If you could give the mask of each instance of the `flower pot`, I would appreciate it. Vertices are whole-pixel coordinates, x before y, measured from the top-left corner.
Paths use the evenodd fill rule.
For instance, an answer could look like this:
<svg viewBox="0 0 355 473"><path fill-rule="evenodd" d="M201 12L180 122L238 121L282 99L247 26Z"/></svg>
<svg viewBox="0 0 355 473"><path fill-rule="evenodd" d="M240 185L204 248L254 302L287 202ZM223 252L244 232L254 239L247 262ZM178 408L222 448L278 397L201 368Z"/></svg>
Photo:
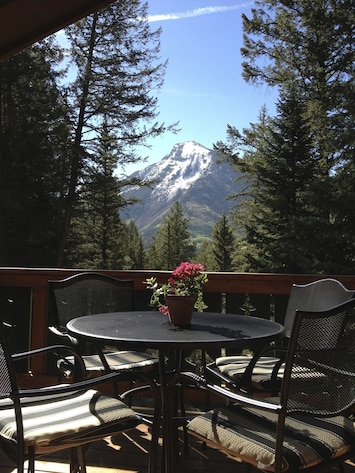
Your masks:
<svg viewBox="0 0 355 473"><path fill-rule="evenodd" d="M195 304L197 297L195 296L165 295L165 299L169 312L169 319L172 325L180 327L190 325Z"/></svg>

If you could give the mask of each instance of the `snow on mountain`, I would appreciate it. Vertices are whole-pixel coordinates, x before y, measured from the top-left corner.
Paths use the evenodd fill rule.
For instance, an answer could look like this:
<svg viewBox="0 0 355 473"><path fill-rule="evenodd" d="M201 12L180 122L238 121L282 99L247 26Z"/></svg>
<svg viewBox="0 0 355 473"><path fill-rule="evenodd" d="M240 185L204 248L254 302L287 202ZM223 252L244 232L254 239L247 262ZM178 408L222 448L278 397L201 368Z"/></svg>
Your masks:
<svg viewBox="0 0 355 473"><path fill-rule="evenodd" d="M150 188L131 187L125 190L124 197L129 198L135 197L140 200L140 203L128 206L125 217L134 220L146 243L149 244L151 236L155 234L158 227L174 202L179 201L183 208L185 214L190 220L190 230L196 240L209 236L213 226L220 217L224 211L227 216L234 203L225 200L231 194L235 194L237 190L235 182L236 175L228 163L217 164L216 152L192 141L175 144L170 153L158 162L131 175L147 181L155 180L155 184Z"/></svg>
<svg viewBox="0 0 355 473"><path fill-rule="evenodd" d="M145 180L153 180L160 176L164 176L164 180L156 184L152 191L152 196L166 199L173 200L185 190L189 189L211 165L212 161L211 151L194 142L183 142L185 143L176 144L168 155L160 161L134 174Z"/></svg>

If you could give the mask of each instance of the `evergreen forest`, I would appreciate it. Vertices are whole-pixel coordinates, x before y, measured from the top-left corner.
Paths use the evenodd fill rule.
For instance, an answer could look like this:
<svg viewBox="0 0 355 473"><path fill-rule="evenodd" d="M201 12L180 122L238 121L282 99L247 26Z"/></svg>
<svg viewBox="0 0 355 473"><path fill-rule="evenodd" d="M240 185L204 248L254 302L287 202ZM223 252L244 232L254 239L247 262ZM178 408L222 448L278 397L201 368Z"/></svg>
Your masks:
<svg viewBox="0 0 355 473"><path fill-rule="evenodd" d="M173 205L146 249L134 221L124 222L122 212L131 202L124 199L122 191L126 185L146 186L150 184L126 176L125 165L144 160L137 151L150 139L176 129L177 124L159 123L157 91L162 87L168 62L160 58L160 29L154 30L146 19L148 5L137 0L121 0L65 29L62 42L54 35L0 63L0 265L5 266L82 268L91 269L172 269L183 261L202 262L208 271L237 271L336 274L353 274L355 259L354 233L355 229L355 11L352 0L255 0L250 17L243 16L243 33L242 72L245 82L255 87L263 83L279 92L274 116L263 107L253 123L241 131L226 122L226 137L214 144L220 159L232 164L243 185L240 194L229 196L238 203L229 215L221 215L210 236L197 249L189 229L189 223L178 201Z"/></svg>

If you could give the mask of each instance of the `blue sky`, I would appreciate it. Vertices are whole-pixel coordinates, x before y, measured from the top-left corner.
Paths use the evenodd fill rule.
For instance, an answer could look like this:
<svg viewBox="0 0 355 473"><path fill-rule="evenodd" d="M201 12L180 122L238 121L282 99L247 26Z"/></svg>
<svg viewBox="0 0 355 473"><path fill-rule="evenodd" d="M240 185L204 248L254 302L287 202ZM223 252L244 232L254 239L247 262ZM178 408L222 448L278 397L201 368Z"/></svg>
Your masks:
<svg viewBox="0 0 355 473"><path fill-rule="evenodd" d="M127 174L161 159L170 152L174 144L185 141L193 140L209 148L217 141L226 139L227 123L241 129L256 121L261 107L266 105L270 113L274 113L275 92L267 87L257 87L246 84L241 75L242 70L240 48L242 44L242 13L249 14L254 2L239 0L149 0L149 18L152 28L162 27L161 44L161 58L169 60L163 87L158 94L160 121L170 124L179 121L181 130L178 134L167 133L160 137L150 141L151 149L142 150L149 158L147 162L126 169Z"/></svg>

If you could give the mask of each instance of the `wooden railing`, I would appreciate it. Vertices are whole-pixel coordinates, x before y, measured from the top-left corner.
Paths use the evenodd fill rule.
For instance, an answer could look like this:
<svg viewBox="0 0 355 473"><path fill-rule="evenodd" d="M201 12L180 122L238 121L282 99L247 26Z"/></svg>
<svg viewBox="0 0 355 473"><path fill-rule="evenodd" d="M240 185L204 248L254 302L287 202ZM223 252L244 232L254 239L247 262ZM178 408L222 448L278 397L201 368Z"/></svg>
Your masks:
<svg viewBox="0 0 355 473"><path fill-rule="evenodd" d="M291 287L293 283L304 284L320 278L331 277L339 280L349 289L355 289L355 276L303 275L256 273L208 273L209 279L204 292L204 299L210 311L219 312L241 313L266 318L272 318L282 324ZM61 279L82 271L66 269L15 268L0 268L0 315L2 319L11 318L10 322L16 324L16 331L15 344L17 351L40 347L48 343L48 325L50 321L50 309L48 305L48 280L55 279ZM148 310L150 294L143 283L147 277L156 276L159 282L165 282L170 273L161 271L99 271L114 277L134 280L135 297L134 302L136 310ZM45 370L44 362L38 361L33 369L40 373ZM8 300L13 300L11 313L8 312Z"/></svg>

